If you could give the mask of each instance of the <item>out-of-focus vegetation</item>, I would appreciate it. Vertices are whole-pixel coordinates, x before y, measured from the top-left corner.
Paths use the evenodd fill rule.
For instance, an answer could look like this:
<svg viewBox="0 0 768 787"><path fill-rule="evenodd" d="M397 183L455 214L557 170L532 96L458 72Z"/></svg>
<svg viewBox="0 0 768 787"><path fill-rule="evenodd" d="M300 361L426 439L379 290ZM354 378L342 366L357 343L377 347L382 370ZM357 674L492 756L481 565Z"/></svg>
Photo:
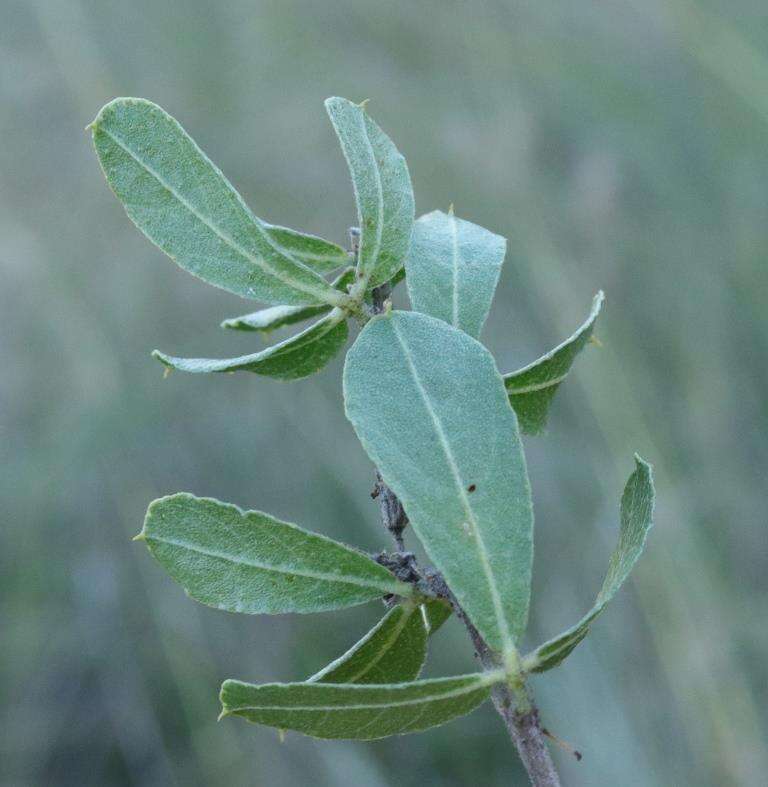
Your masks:
<svg viewBox="0 0 768 787"><path fill-rule="evenodd" d="M635 577L579 650L538 688L546 725L584 752L583 762L557 754L567 785L757 785L768 771L766 576L766 503L768 358L768 20L762 2L498 2L245 1L3 0L0 29L0 629L0 782L9 785L365 784L506 785L519 766L491 709L428 733L370 744L317 742L216 719L220 679L289 680L313 673L348 646L378 615L374 606L329 616L258 619L211 611L190 601L131 539L151 498L180 490L220 497L373 549L385 544L371 500L372 470L342 413L339 360L312 380L285 385L246 375L168 378L148 353L154 347L184 355L232 355L256 349L261 339L219 331L218 322L249 307L179 271L134 229L105 185L83 126L115 94L150 97L179 118L263 218L343 241L355 215L346 169L321 103L330 94L366 99L409 161L420 213L454 202L461 215L510 238L507 262L485 337L505 372L533 359L575 329L601 286L608 301L596 331L603 348L586 350L557 398L546 436L526 440L538 521L530 646L574 623L592 602L615 537L619 495L636 449L655 464L658 492L657 524ZM434 639L429 675L473 668L464 633L454 620Z"/></svg>

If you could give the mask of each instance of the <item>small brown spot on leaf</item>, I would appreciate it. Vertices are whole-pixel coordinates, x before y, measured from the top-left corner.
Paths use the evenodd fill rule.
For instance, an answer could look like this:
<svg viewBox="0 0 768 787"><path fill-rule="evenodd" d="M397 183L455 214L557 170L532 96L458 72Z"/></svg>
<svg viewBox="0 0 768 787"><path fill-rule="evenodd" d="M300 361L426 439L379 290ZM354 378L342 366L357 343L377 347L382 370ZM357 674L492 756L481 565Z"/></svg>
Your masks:
<svg viewBox="0 0 768 787"><path fill-rule="evenodd" d="M476 484L473 483L468 486L467 491L470 493L474 493L472 492L476 491Z"/></svg>

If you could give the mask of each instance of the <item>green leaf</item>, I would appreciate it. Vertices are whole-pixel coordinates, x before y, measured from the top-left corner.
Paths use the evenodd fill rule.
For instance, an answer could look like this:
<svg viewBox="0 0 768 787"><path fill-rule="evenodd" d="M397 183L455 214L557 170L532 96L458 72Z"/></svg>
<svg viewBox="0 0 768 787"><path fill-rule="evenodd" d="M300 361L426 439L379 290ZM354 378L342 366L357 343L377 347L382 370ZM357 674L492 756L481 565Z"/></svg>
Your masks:
<svg viewBox="0 0 768 787"><path fill-rule="evenodd" d="M362 443L384 479L402 501L412 526L475 626L493 649L511 655L526 623L530 591L533 517L529 484L516 420L509 406L501 377L489 352L473 338L441 321L420 313L395 311L369 321L347 356L344 377L346 411Z"/></svg>
<svg viewBox="0 0 768 787"><path fill-rule="evenodd" d="M201 373L247 371L284 380L293 380L307 377L324 367L342 348L348 338L348 329L344 313L336 308L330 314L300 333L257 353L229 359L182 358L167 355L157 350L151 354L168 367L191 373Z"/></svg>
<svg viewBox="0 0 768 787"><path fill-rule="evenodd" d="M269 303L342 305L348 301L321 277L277 243L270 233L280 229L269 226L254 216L233 187L174 119L158 106L142 99L118 98L104 106L91 125L95 147L109 185L123 204L130 218L143 233L183 268L207 282L239 295Z"/></svg>
<svg viewBox="0 0 768 787"><path fill-rule="evenodd" d="M407 254L414 218L414 199L410 177L405 160L389 138L370 118L362 105L355 104L343 98L334 97L326 100L325 106L338 137L351 174L358 211L358 225L361 231L358 267L369 287L374 287L391 279L402 265Z"/></svg>
<svg viewBox="0 0 768 787"><path fill-rule="evenodd" d="M350 253L338 245L315 236L277 225L273 225L262 222L272 240L284 250L307 266L323 273L329 273L350 262Z"/></svg>
<svg viewBox="0 0 768 787"><path fill-rule="evenodd" d="M331 306L295 306L279 305L257 311L240 317L228 319L221 323L221 327L231 329L247 331L256 331L267 334L279 328L294 324L331 311ZM354 268L347 268L331 285L340 291L347 292L347 286L353 282L355 278Z"/></svg>
<svg viewBox="0 0 768 787"><path fill-rule="evenodd" d="M425 659L428 631L422 607L414 603L407 601L389 610L382 620L347 652L310 678L309 682L360 684L382 684L412 681L419 675Z"/></svg>
<svg viewBox="0 0 768 787"><path fill-rule="evenodd" d="M610 601L626 579L643 551L647 534L653 524L653 512L655 496L651 466L635 454L636 468L628 480L621 499L620 514L621 523L618 543L610 559L607 575L593 607L577 624L553 639L540 646L523 660L523 668L532 672L543 672L560 664L588 633L590 625Z"/></svg>
<svg viewBox="0 0 768 787"><path fill-rule="evenodd" d="M192 598L210 606L233 612L274 614L292 612L309 613L352 606L390 594L410 596L412 586L398 581L385 569L367 556L344 545L256 511L243 511L236 506L182 493L159 499L150 504L142 531L137 538L145 540L151 553Z"/></svg>
<svg viewBox="0 0 768 787"><path fill-rule="evenodd" d="M320 738L369 740L428 729L470 712L487 699L492 685L504 679L502 672L488 672L457 677L426 680L394 685L371 685L316 683L300 683L255 685L232 680L225 681L221 688L222 716L237 715L249 721Z"/></svg>
<svg viewBox="0 0 768 787"><path fill-rule="evenodd" d="M452 210L447 214L437 210L422 216L415 222L410 248L406 262L408 292L414 310L436 317L478 339L488 315L506 251L506 239L472 223L456 218Z"/></svg>
<svg viewBox="0 0 768 787"><path fill-rule="evenodd" d="M594 298L589 316L583 324L571 337L554 349L520 370L505 375L504 380L509 396L509 400L517 415L521 431L526 434L537 434L544 428L551 402L559 386L567 376L575 358L591 339L595 323L604 302L604 295L601 290Z"/></svg>
<svg viewBox="0 0 768 787"><path fill-rule="evenodd" d="M450 617L452 613L452 609L449 603L441 600L429 600L423 605L426 613L429 631L430 635L435 634Z"/></svg>

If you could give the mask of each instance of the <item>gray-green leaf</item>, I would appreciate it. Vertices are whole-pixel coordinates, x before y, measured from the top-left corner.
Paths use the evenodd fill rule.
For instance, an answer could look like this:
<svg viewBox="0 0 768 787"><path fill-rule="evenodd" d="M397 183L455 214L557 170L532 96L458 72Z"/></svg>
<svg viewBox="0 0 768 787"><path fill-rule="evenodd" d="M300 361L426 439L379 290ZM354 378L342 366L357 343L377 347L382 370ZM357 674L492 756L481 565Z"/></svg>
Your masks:
<svg viewBox="0 0 768 787"><path fill-rule="evenodd" d="M504 679L501 672L485 673L391 685L370 685L318 683L300 683L255 685L232 680L225 681L221 687L222 716L237 715L251 722L298 732L318 738L370 740L428 729L470 712L487 699L492 685Z"/></svg>
<svg viewBox="0 0 768 787"><path fill-rule="evenodd" d="M553 639L545 643L526 656L523 662L524 669L533 672L543 672L560 664L588 633L590 625L610 601L626 579L643 551L647 534L653 524L654 490L651 466L635 454L636 468L628 480L621 499L620 514L621 523L618 543L610 559L607 575L593 607L577 624Z"/></svg>
<svg viewBox="0 0 768 787"><path fill-rule="evenodd" d="M452 210L447 214L437 210L422 216L415 223L410 247L406 263L408 292L414 310L437 317L478 339L488 315L506 251L506 239L472 223L456 218Z"/></svg>
<svg viewBox="0 0 768 787"><path fill-rule="evenodd" d="M344 313L336 308L330 314L300 333L257 353L229 359L182 358L167 355L157 350L151 354L168 367L191 373L201 373L247 371L284 380L295 380L309 376L324 367L342 348L348 338L348 328Z"/></svg>
<svg viewBox="0 0 768 787"><path fill-rule="evenodd" d="M390 594L405 596L412 594L411 586L398 581L385 569L367 556L342 544L256 511L243 511L236 506L182 493L159 499L150 504L142 531L137 538L145 540L151 553L191 597L207 605L232 612L277 614L291 612L309 613L352 606Z"/></svg>
<svg viewBox="0 0 768 787"><path fill-rule="evenodd" d="M476 627L492 648L510 655L526 624L530 591L533 518L530 490L517 424L492 356L479 342L440 320L419 313L394 311L367 323L347 357L344 374L345 409L362 443L384 479L402 501L413 528Z"/></svg>
<svg viewBox="0 0 768 787"><path fill-rule="evenodd" d="M228 319L221 323L221 327L231 329L247 331L255 331L267 334L279 328L295 324L330 311L332 307L324 305L314 306L298 306L278 305L235 318ZM347 292L347 286L353 282L355 278L354 268L349 268L331 283L333 287L343 292Z"/></svg>
<svg viewBox="0 0 768 787"><path fill-rule="evenodd" d="M351 174L358 211L360 235L358 266L370 288L390 280L402 265L408 250L414 218L414 199L410 177L405 160L389 138L370 118L362 105L358 105L342 98L334 97L326 100L325 106L338 137Z"/></svg>
<svg viewBox="0 0 768 787"><path fill-rule="evenodd" d="M382 620L349 650L308 680L313 682L357 684L381 684L407 682L417 678L425 660L428 631L422 607L407 600L388 611Z"/></svg>
<svg viewBox="0 0 768 787"><path fill-rule="evenodd" d="M350 255L344 248L316 236L277 225L273 225L262 222L272 240L284 250L307 266L323 273L329 273L350 262Z"/></svg>
<svg viewBox="0 0 768 787"><path fill-rule="evenodd" d="M522 369L505 375L504 380L509 396L509 400L517 415L521 431L526 434L537 434L544 428L551 402L559 386L566 377L575 358L591 339L595 323L604 302L604 295L601 290L594 298L589 316L579 329L567 340L554 349Z"/></svg>
<svg viewBox="0 0 768 787"><path fill-rule="evenodd" d="M207 282L242 296L270 303L343 305L348 299L330 286L320 275L293 256L271 236L270 231L280 231L255 217L232 186L176 121L157 105L143 99L119 98L107 104L92 123L94 144L107 180L132 220L143 233L183 268Z"/></svg>

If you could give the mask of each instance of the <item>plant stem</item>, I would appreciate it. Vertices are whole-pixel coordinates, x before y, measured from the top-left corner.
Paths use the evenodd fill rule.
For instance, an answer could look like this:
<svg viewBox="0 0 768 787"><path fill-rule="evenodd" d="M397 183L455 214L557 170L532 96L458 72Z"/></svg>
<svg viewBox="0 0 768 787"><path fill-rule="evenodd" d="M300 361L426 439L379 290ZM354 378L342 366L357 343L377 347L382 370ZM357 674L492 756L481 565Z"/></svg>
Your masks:
<svg viewBox="0 0 768 787"><path fill-rule="evenodd" d="M491 695L494 706L504 722L530 779L532 787L560 787L560 780L551 758L532 693L523 676L519 675L512 681L495 685ZM447 599L467 629L478 659L486 670L495 670L499 668L499 658L490 648L472 623L439 573L421 572L426 585L435 595ZM382 522L394 539L397 552L404 553L403 531L409 522L401 503L376 470L376 484L373 496L379 499ZM374 314L382 313L391 290L388 283L372 290L372 310ZM418 574L415 558L409 554L411 568Z"/></svg>

